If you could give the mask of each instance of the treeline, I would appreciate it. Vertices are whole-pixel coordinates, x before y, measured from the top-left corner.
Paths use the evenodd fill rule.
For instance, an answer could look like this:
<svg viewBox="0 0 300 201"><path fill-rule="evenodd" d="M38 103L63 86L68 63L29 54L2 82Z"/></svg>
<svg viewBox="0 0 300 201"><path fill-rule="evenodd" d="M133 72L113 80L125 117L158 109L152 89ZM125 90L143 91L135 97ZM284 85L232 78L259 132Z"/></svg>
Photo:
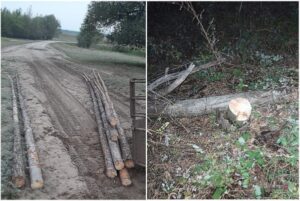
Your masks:
<svg viewBox="0 0 300 201"><path fill-rule="evenodd" d="M78 37L78 45L81 47L90 47L90 45L100 37L105 35L108 40L119 45L128 45L140 47L145 47L145 2L91 2L88 8L88 12L81 27L79 36Z"/></svg>
<svg viewBox="0 0 300 201"><path fill-rule="evenodd" d="M14 11L10 11L4 7L1 11L1 32L2 36L7 37L15 38L32 39L37 39L48 40L53 38L60 28L60 22L56 19L54 15L50 15L33 17L31 15L31 10L26 13L22 13L22 9L18 9Z"/></svg>

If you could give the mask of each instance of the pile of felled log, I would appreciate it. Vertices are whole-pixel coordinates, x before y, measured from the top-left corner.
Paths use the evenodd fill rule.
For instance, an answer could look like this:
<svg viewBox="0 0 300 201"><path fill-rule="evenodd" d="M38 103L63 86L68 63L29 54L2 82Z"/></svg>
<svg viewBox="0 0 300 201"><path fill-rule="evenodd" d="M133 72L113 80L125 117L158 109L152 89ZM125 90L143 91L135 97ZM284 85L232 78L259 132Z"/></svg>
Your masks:
<svg viewBox="0 0 300 201"><path fill-rule="evenodd" d="M25 139L27 150L26 150L28 162L28 166L30 174L31 186L32 189L38 189L43 187L44 183L40 166L38 154L35 143L31 127L30 126L30 121L29 117L25 108L24 101L23 97L20 91L20 85L17 74L14 79L9 76L11 82L12 92L13 117L14 124L13 128L14 132L14 136L13 155L14 156L13 163L13 174L12 179L14 184L17 188L21 188L25 186L26 177L25 172L25 167L23 158L25 158L23 154L24 154L22 144L22 139L20 127L20 122L24 121L23 122L24 127ZM22 119L19 114L20 110Z"/></svg>
<svg viewBox="0 0 300 201"><path fill-rule="evenodd" d="M117 177L117 171L119 171L119 176L121 180L122 185L127 186L132 183L130 177L128 173L127 168L133 168L134 164L131 153L130 148L123 129L121 126L120 121L108 93L106 86L99 73L95 73L94 70L92 75L83 74L82 75L87 84L91 97L93 103L93 107L96 119L100 141L105 160L106 170L106 175L111 178Z"/></svg>

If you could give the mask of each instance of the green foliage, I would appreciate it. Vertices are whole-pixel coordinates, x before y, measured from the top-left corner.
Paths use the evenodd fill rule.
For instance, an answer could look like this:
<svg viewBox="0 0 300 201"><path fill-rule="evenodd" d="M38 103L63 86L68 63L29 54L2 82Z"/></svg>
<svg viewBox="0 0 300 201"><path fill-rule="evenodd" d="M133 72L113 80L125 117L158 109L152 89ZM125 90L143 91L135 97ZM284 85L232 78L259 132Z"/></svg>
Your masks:
<svg viewBox="0 0 300 201"><path fill-rule="evenodd" d="M257 199L261 199L262 197L262 190L260 186L258 185L254 185L254 190L255 196Z"/></svg>
<svg viewBox="0 0 300 201"><path fill-rule="evenodd" d="M89 5L88 12L81 27L79 36L78 37L78 45L81 47L90 47L95 41L95 36L100 35L106 35L107 39L119 45L129 45L141 47L145 46L145 2L91 2Z"/></svg>
<svg viewBox="0 0 300 201"><path fill-rule="evenodd" d="M238 2L223 3L217 2L194 2L193 5L198 14L202 13L202 22L205 27L209 27L212 19L214 19L215 30L215 34L217 41L216 46L221 52L234 58L234 62L258 64L270 66L281 60L279 55L283 55L288 52L294 56L298 53L298 6L297 2L283 2L279 3L257 2L246 2L242 4ZM184 63L193 60L202 54L207 54L206 41L201 32L196 21L191 14L182 8L182 4L163 2L159 3L155 2L148 2L148 61L151 68L156 68L163 71L165 67Z"/></svg>
<svg viewBox="0 0 300 201"><path fill-rule="evenodd" d="M271 66L276 62L277 62L283 59L284 58L280 55L267 55L262 52L256 51L255 54L256 59L259 63L261 65L266 67Z"/></svg>
<svg viewBox="0 0 300 201"><path fill-rule="evenodd" d="M22 13L21 8L14 11L10 11L4 7L1 11L1 16L2 20L1 27L1 32L2 36L14 38L33 39L42 39L47 40L51 39L59 32L60 24L54 15L39 16L32 18L30 9L28 13Z"/></svg>
<svg viewBox="0 0 300 201"><path fill-rule="evenodd" d="M293 166L297 167L299 159L299 152L298 148L299 142L299 121L291 118L291 119L287 120L289 121L289 127L284 130L284 134L279 137L277 141L277 143L285 148L289 152L290 156L287 160L287 162Z"/></svg>
<svg viewBox="0 0 300 201"><path fill-rule="evenodd" d="M195 76L196 76L197 79L201 80L205 80L209 82L214 82L219 81L226 77L226 74L225 73L216 71L212 69L207 69L209 70L205 70L197 72Z"/></svg>

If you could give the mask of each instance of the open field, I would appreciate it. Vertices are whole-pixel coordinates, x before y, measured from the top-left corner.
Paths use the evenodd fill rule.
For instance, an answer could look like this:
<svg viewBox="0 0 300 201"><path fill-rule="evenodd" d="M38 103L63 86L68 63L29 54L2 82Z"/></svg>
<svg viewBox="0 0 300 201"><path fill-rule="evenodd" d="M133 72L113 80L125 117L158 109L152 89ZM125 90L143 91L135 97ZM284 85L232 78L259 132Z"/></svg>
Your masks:
<svg viewBox="0 0 300 201"><path fill-rule="evenodd" d="M77 47L75 44L56 43L51 45L54 45L52 46L63 52L68 56L73 59L79 61L91 64L118 65L131 66L144 67L145 65L145 57L129 55L124 53L108 51L104 50L86 49Z"/></svg>
<svg viewBox="0 0 300 201"><path fill-rule="evenodd" d="M25 44L35 42L34 40L20 39L11 38L1 37L1 49L7 47L17 45Z"/></svg>
<svg viewBox="0 0 300 201"><path fill-rule="evenodd" d="M21 199L128 199L143 199L145 195L145 170L139 167L129 170L133 185L129 187L122 187L119 178L109 179L104 174L104 160L97 132L97 128L88 89L80 74L81 72L91 73L92 68L97 70L103 77L127 137L130 142L132 137L131 128L131 119L129 113L129 79L134 78L145 78L144 68L128 66L133 59L123 55L122 59L126 64L110 63L118 53L110 55L110 59L101 64L101 60L93 60L90 53L95 57L98 53L94 50L81 49L63 44L52 44L56 47L61 45L70 52L71 47L75 49L68 56L49 45L54 41L42 41L29 44L9 47L2 49L2 71L17 72L20 78L21 92L24 96L26 108L31 121L31 125L35 138L45 183L45 187L41 190L31 190L28 182L25 189L16 191L10 187L10 179L11 155L2 156L2 164L7 164L2 171L3 178L2 189L2 198L15 197ZM10 117L11 109L9 105L10 95L10 87L5 76L4 80L2 97L6 112L1 114ZM12 130L8 128L12 119L8 119L2 126L3 135L2 142L11 142ZM8 143L6 146L2 146L2 154L6 153L4 149L10 150L12 145ZM79 57L80 60L75 60L70 56L74 55L79 56L82 51L84 56ZM142 87L136 90L143 94L145 91ZM139 106L145 108L144 104Z"/></svg>

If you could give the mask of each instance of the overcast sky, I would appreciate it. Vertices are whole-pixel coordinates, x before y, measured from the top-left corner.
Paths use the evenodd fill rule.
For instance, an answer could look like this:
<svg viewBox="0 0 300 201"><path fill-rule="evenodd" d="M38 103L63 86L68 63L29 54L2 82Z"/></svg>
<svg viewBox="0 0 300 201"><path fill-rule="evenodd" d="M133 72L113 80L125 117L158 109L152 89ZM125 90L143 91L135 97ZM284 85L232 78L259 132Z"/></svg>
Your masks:
<svg viewBox="0 0 300 201"><path fill-rule="evenodd" d="M90 1L85 1L30 1L1 1L1 8L7 7L10 10L15 10L19 8L26 12L31 6L33 16L39 15L43 15L54 14L56 18L60 21L61 27L63 29L75 31L79 31L80 27L87 12L87 8Z"/></svg>

